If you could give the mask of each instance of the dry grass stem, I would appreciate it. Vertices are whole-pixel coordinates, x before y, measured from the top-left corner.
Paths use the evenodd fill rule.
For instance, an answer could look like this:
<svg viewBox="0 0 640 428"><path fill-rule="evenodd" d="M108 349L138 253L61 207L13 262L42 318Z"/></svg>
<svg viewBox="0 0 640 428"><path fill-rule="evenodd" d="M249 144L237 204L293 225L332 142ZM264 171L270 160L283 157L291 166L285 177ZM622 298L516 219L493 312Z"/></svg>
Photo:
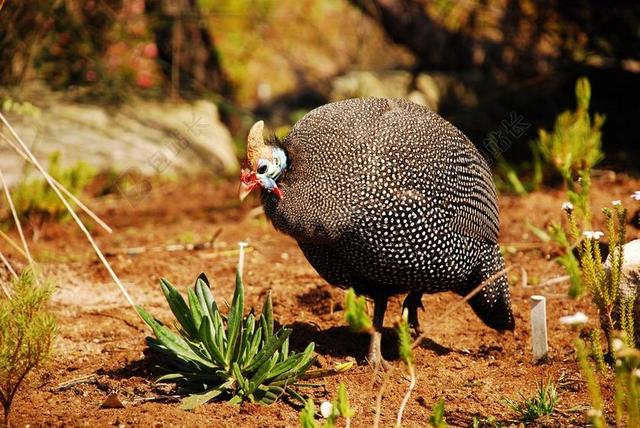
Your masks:
<svg viewBox="0 0 640 428"><path fill-rule="evenodd" d="M1 169L0 170L0 182L2 185L17 229L24 249L24 251L31 267L33 268L35 265L34 261L29 250L27 242L23 232L21 224L16 210L12 200L10 192ZM36 277L37 280L37 274Z"/></svg>
<svg viewBox="0 0 640 428"><path fill-rule="evenodd" d="M55 179L51 177L45 170L44 174L46 174L56 187L60 190L77 205L91 218L101 227L109 233L112 233L112 229L90 209ZM9 145L22 157L33 165L33 161L26 155L22 151L18 146L3 134L0 132L0 138Z"/></svg>
<svg viewBox="0 0 640 428"><path fill-rule="evenodd" d="M1 230L0 231L0 237L7 241L16 251L26 259L28 260L27 256L23 249L10 237Z"/></svg>
<svg viewBox="0 0 640 428"><path fill-rule="evenodd" d="M113 270L111 266L98 246L82 221L59 190L53 183L51 179L44 169L32 153L1 112L0 119L8 129L38 170L42 173L45 179L67 209L74 220L85 235L100 260L128 302L137 314L136 307L126 288Z"/></svg>

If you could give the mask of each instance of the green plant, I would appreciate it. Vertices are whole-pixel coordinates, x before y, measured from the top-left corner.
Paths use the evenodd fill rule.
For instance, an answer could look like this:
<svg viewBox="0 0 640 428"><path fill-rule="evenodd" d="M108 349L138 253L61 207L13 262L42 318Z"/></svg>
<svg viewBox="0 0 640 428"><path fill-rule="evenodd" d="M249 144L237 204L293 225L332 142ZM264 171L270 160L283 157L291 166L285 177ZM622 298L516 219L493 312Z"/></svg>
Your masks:
<svg viewBox="0 0 640 428"><path fill-rule="evenodd" d="M582 77L576 82L575 91L577 106L575 111L565 111L557 117L553 131L539 130L539 135L533 146L535 151L539 152L543 160L557 170L570 190L573 190L574 177L588 175L593 167L604 158L601 140L601 130L605 120L604 116L597 114L592 119L589 113L589 107L591 95L591 87L587 78Z"/></svg>
<svg viewBox="0 0 640 428"><path fill-rule="evenodd" d="M151 349L166 357L170 372L159 378L158 382L174 382L190 395L182 400L182 408L192 409L219 396L224 396L230 403L237 404L245 400L267 404L271 404L284 394L303 402L303 398L293 388L314 361L314 344L310 343L302 354L289 351L289 337L293 330L284 328L274 333L272 302L269 294L265 300L261 314L256 318L253 313L243 317L244 305L244 293L240 270L237 270L235 292L227 316L222 315L211 292L208 280L203 273L199 276L193 289L188 289L188 306L178 291L165 279L161 280L161 288L177 321L177 333L166 327L141 308L137 308L140 315L153 330L155 337L147 337L147 343Z"/></svg>
<svg viewBox="0 0 640 428"><path fill-rule="evenodd" d="M614 389L614 399L616 426L623 426L631 428L640 428L640 350L628 345L624 337L615 337L613 341L613 353L615 360ZM604 413L605 406L600 386L594 371L588 360L586 346L583 340L576 338L576 354L581 371L586 380L592 404L588 414L591 424L597 428L602 428L608 426Z"/></svg>
<svg viewBox="0 0 640 428"><path fill-rule="evenodd" d="M624 254L623 247L625 240L626 216L627 211L620 203L616 203L613 210L606 208L602 210L606 220L607 232L609 239L609 269L607 270L602 259L599 241L602 232L583 232L584 238L579 248L582 279L600 313L601 322L607 344L610 346L612 335L615 330L624 329L629 346L634 344L633 313L634 297L623 297L620 292L620 286ZM572 212L568 212L570 232L574 240L578 240L580 235ZM621 312L618 320L613 314L617 307Z"/></svg>
<svg viewBox="0 0 640 428"><path fill-rule="evenodd" d="M42 221L50 219L59 220L67 217L68 213L64 205L56 194L44 179L39 178L28 180L23 180L13 189L12 194L17 213L22 217ZM95 175L95 170L82 161L78 162L74 167L64 168L60 165L60 152L53 152L49 158L48 174L74 195L80 194Z"/></svg>
<svg viewBox="0 0 640 428"><path fill-rule="evenodd" d="M345 418L345 428L350 427L350 422L355 413L350 407L346 388L342 382L339 385L337 396L331 403L325 402L322 406L328 405L325 409L321 409L322 416L326 418L325 424L321 425L316 421L316 410L314 402L311 398L307 400L303 409L300 413L299 418L301 427L306 428L334 428L339 417Z"/></svg>
<svg viewBox="0 0 640 428"><path fill-rule="evenodd" d="M523 421L528 422L535 420L543 416L551 415L554 411L558 401L557 387L550 379L546 382L540 381L537 385L537 389L533 396L528 398L520 393L520 400L506 399L507 404Z"/></svg>
<svg viewBox="0 0 640 428"><path fill-rule="evenodd" d="M345 296L345 320L353 332L373 332L373 325L371 320L366 311L366 299L362 296L358 297L353 289L349 288Z"/></svg>
<svg viewBox="0 0 640 428"><path fill-rule="evenodd" d="M445 403L444 399L440 399L433 408L431 414L429 418L429 423L432 427L437 428L447 428L448 426L444 417L445 409Z"/></svg>
<svg viewBox="0 0 640 428"><path fill-rule="evenodd" d="M48 311L47 306L54 289L50 284L38 285L33 272L26 268L19 278L13 282L11 298L0 298L0 401L4 409L4 424L7 425L12 401L23 382L31 370L42 365L50 355L56 330L55 317Z"/></svg>

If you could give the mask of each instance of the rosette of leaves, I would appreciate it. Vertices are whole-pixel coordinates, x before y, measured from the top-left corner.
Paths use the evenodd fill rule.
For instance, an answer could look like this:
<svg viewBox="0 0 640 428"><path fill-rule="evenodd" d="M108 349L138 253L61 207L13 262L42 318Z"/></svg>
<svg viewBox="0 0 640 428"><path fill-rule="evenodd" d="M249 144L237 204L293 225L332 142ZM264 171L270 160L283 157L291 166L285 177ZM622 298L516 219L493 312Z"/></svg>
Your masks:
<svg viewBox="0 0 640 428"><path fill-rule="evenodd" d="M177 384L188 396L182 400L182 408L191 409L215 398L223 398L234 404L247 400L270 405L283 395L304 402L304 398L293 388L315 360L314 343L310 343L301 354L289 351L289 337L293 330L284 328L275 332L271 296L266 297L261 314L256 317L253 312L244 317L244 291L241 276L237 272L235 292L226 317L220 312L206 276L202 273L196 281L194 288L188 290L188 304L167 279L161 279L161 288L176 319L176 332L154 318L141 307L137 307L138 312L154 333L155 337L146 337L149 347L166 358L168 373L158 378L158 382Z"/></svg>

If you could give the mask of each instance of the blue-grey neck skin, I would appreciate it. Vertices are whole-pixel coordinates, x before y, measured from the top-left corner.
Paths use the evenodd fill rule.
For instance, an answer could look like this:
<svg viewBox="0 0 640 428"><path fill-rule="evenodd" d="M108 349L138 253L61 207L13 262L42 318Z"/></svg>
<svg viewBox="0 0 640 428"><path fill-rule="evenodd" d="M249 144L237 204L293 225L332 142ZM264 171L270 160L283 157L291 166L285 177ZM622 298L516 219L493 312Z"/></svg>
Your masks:
<svg viewBox="0 0 640 428"><path fill-rule="evenodd" d="M263 188L269 191L273 191L276 186L276 182L280 177L286 168L287 166L287 159L284 150L278 147L272 147L273 160L260 159L258 163L258 170L262 165L267 165L267 170L262 174L256 174Z"/></svg>

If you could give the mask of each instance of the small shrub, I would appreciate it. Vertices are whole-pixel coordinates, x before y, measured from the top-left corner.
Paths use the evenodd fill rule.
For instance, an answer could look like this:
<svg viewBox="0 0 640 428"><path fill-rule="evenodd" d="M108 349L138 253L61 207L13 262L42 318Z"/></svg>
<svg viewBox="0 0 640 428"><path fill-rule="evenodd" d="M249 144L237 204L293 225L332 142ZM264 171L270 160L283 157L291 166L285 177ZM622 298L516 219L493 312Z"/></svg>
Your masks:
<svg viewBox="0 0 640 428"><path fill-rule="evenodd" d="M46 309L54 289L50 284L38 285L32 271L26 269L17 281L13 281L13 292L11 298L0 299L0 401L4 409L4 424L8 426L8 421L11 405L16 393L31 370L42 365L50 355L56 330L56 324L53 315Z"/></svg>
<svg viewBox="0 0 640 428"><path fill-rule="evenodd" d="M614 399L616 426L623 426L631 428L640 428L640 351L628 345L624 337L615 337L613 341L613 354L615 361L614 388L615 386ZM576 354L581 371L586 380L592 404L588 414L591 424L597 428L608 427L604 412L605 406L599 383L595 373L588 359L588 354L584 341L576 338Z"/></svg>
<svg viewBox="0 0 640 428"><path fill-rule="evenodd" d="M431 414L429 418L429 423L432 427L437 428L447 428L448 426L444 417L445 411L445 403L444 399L440 399L433 408Z"/></svg>
<svg viewBox="0 0 640 428"><path fill-rule="evenodd" d="M551 415L554 411L558 401L558 395L556 385L550 380L546 382L538 382L536 391L533 396L528 398L520 393L520 400L507 399L506 403L523 421L528 422L535 420L541 417Z"/></svg>
<svg viewBox="0 0 640 428"><path fill-rule="evenodd" d="M68 214L65 206L44 178L37 178L29 180L23 180L11 191L15 207L19 216L41 222L47 220L59 220L67 218ZM63 168L60 164L60 152L53 152L49 159L48 173L71 193L77 196L86 187L95 175L95 170L82 161L70 168ZM8 213L3 217L10 218Z"/></svg>
<svg viewBox="0 0 640 428"><path fill-rule="evenodd" d="M609 245L610 268L608 273L602 260L599 242L601 232L583 232L586 236L579 248L582 281L589 291L593 302L598 308L607 344L610 345L613 332L617 330L624 330L630 346L634 344L633 311L634 297L626 298L620 295L620 287L622 267L624 260L623 246L625 239L626 216L627 210L620 204L615 204L613 210L606 208L602 210L606 220ZM572 213L568 212L570 232L575 241L581 238ZM620 319L616 320L613 314L616 308L620 308Z"/></svg>
<svg viewBox="0 0 640 428"><path fill-rule="evenodd" d="M336 398L331 403L325 402L321 407L321 414L326 420L324 424L320 425L316 420L316 407L311 397L306 401L305 406L299 415L300 425L303 428L332 428L336 426L337 420L341 417L345 419L345 427L350 427L350 422L355 413L350 407L346 387L340 382ZM327 404L326 408L322 408Z"/></svg>
<svg viewBox="0 0 640 428"><path fill-rule="evenodd" d="M190 395L182 400L182 407L190 410L219 396L226 398L230 403L237 404L245 400L267 404L271 404L285 394L303 403L303 399L293 388L314 361L314 344L310 343L302 353L289 352L289 339L292 329L283 328L275 333L271 297L267 296L261 314L256 318L253 313L243 317L244 305L244 291L239 269L236 275L235 293L227 316L222 315L211 292L208 280L203 273L199 276L193 289L188 289L188 306L178 291L166 280L161 281L162 290L177 321L177 333L168 328L139 307L137 311L154 332L155 337L147 337L147 343L152 350L164 356L169 366L169 373L159 378L158 382L174 382Z"/></svg>
<svg viewBox="0 0 640 428"><path fill-rule="evenodd" d="M577 106L575 111L565 111L557 117L553 131L539 130L539 138L533 143L534 151L539 152L543 160L557 170L570 190L573 190L574 177L588 175L593 167L605 157L602 151L601 132L605 117L596 113L592 119L589 113L589 107L591 95L591 87L587 78L581 77L576 83L575 91Z"/></svg>
<svg viewBox="0 0 640 428"><path fill-rule="evenodd" d="M356 332L364 332L373 333L373 325L371 320L366 311L366 299L362 296L358 297L353 289L350 287L345 296L345 319L351 331Z"/></svg>

